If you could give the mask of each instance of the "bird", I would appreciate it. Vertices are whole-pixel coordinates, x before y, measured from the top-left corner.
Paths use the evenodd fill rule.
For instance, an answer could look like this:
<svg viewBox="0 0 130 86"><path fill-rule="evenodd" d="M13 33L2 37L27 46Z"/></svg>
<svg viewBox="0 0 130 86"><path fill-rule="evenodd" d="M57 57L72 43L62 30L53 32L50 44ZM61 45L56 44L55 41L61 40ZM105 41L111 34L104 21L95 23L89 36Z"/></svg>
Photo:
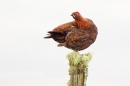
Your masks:
<svg viewBox="0 0 130 86"><path fill-rule="evenodd" d="M88 18L84 18L78 11L74 11L76 12L72 12L71 16L72 16L74 20L60 25L56 27L51 31L48 31L48 33L46 37L43 38L49 39L47 38L51 38L55 41L58 42L58 46L60 47L63 46L69 49L71 49L77 52L83 50L84 50L90 46L90 45L94 43L96 39L98 34L98 30L97 27L92 20Z"/></svg>

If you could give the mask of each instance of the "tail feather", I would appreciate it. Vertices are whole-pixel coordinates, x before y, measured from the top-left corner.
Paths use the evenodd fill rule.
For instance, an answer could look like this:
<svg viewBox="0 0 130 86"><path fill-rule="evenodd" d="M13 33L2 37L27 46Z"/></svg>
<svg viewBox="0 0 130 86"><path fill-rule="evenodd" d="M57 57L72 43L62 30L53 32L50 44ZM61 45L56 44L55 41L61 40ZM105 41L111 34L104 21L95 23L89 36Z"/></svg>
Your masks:
<svg viewBox="0 0 130 86"><path fill-rule="evenodd" d="M49 34L46 35L50 35L43 38L52 38L59 37L59 38L64 35L65 34L63 34L59 32L48 31Z"/></svg>
<svg viewBox="0 0 130 86"><path fill-rule="evenodd" d="M49 35L48 33L46 37L43 38L49 39L47 38L51 38L60 43L66 42L65 41L66 33L57 32L49 31L48 30Z"/></svg>
<svg viewBox="0 0 130 86"><path fill-rule="evenodd" d="M54 35L63 35L63 33L59 32L48 31L49 34Z"/></svg>
<svg viewBox="0 0 130 86"><path fill-rule="evenodd" d="M52 38L52 36L45 36L47 37L43 37L46 38Z"/></svg>

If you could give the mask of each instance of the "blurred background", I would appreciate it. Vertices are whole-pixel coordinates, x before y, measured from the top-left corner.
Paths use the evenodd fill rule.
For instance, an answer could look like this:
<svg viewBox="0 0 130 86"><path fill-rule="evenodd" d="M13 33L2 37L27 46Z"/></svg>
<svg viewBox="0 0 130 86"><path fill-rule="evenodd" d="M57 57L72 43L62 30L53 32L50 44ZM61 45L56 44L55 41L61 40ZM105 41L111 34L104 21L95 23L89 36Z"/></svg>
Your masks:
<svg viewBox="0 0 130 86"><path fill-rule="evenodd" d="M62 47L57 47L57 43L52 40L48 40L43 38L47 33L49 31L61 24L71 21L74 19L70 16L73 11L79 11L84 17L92 19L95 24L97 25L99 34L94 44L92 44L89 48L85 50L80 52L81 53L93 52L94 54L92 60L89 64L89 72L87 82L87 86L130 86L130 26L130 1L128 0L97 0L1 0L0 3L0 86L66 86L69 79L68 71L69 67L68 65L68 61L65 56L73 50Z"/></svg>

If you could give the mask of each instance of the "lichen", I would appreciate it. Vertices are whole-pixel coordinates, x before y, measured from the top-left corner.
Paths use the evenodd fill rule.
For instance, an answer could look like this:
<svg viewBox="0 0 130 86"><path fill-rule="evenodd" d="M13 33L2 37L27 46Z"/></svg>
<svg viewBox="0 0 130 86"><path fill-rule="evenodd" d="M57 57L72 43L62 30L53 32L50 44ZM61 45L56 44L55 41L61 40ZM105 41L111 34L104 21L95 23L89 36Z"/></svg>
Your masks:
<svg viewBox="0 0 130 86"><path fill-rule="evenodd" d="M79 53L74 51L74 52L69 53L67 56L67 58L69 61L70 70L68 71L73 71L74 69L78 67L79 69L84 66L88 66L88 64L92 57L92 53L89 52L85 54L79 54Z"/></svg>
<svg viewBox="0 0 130 86"><path fill-rule="evenodd" d="M69 67L70 65L69 71L70 79L68 83L67 82L68 86L86 86L86 82L88 74L88 64L90 61L92 57L92 53L89 52L85 54L78 54L80 53L73 51L75 52L72 52L67 55L67 59L69 60ZM78 83L75 83L76 82Z"/></svg>

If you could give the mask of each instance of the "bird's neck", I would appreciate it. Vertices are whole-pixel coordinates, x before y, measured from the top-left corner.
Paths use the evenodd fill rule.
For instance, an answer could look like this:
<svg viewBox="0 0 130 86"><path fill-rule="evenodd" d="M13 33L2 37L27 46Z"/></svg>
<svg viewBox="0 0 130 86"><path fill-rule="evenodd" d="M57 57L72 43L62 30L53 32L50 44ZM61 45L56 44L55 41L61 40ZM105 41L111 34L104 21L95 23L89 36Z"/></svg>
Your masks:
<svg viewBox="0 0 130 86"><path fill-rule="evenodd" d="M76 19L75 18L74 25L75 26L79 29L85 29L86 25L86 20L81 16L80 18Z"/></svg>
<svg viewBox="0 0 130 86"><path fill-rule="evenodd" d="M85 20L81 15L79 16L74 20L77 21L85 21Z"/></svg>

